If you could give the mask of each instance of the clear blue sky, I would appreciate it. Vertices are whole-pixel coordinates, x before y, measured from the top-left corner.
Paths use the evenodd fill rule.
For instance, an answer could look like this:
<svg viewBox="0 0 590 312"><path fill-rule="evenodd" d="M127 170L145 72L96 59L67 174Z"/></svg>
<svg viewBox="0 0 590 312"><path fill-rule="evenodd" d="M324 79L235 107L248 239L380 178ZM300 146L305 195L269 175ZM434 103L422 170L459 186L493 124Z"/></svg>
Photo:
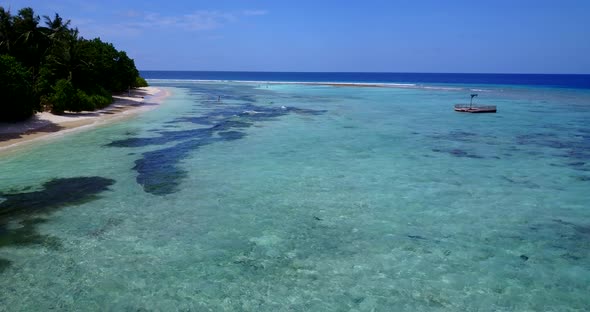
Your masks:
<svg viewBox="0 0 590 312"><path fill-rule="evenodd" d="M0 5L15 12L20 8L31 5L39 15L58 13L71 20L85 38L98 37L129 53L141 70L229 70L252 71L353 71L376 72L473 72L508 73L590 73L590 0L404 0L368 0L360 1L304 0L194 1L100 0L47 0L25 1L0 0Z"/></svg>

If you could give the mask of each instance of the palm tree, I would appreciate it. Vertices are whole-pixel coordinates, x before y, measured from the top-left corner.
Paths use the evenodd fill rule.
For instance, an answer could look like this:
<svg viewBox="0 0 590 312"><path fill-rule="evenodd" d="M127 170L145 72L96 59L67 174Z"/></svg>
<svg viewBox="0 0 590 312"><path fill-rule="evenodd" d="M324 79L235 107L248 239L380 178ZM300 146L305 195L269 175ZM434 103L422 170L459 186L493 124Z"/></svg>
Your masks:
<svg viewBox="0 0 590 312"><path fill-rule="evenodd" d="M64 23L63 19L56 13L53 20L48 16L44 16L45 23L47 27L45 29L47 33L48 38L53 42L51 43L57 43L62 40L66 39L67 37L71 35L70 31L69 26L72 21L68 20Z"/></svg>
<svg viewBox="0 0 590 312"><path fill-rule="evenodd" d="M65 21L56 13L53 20L48 16L44 16L46 27L42 28L49 41L50 45L46 54L45 59L49 65L55 66L58 71L62 72L64 77L71 79L72 69L75 65L75 58L74 56L75 44L78 38L78 29L69 29L70 20Z"/></svg>
<svg viewBox="0 0 590 312"><path fill-rule="evenodd" d="M39 28L37 27L40 21L40 17L35 15L32 8L24 8L18 11L18 15L14 16L13 21L14 29L18 37L16 41L24 45L38 45L40 40L41 40L42 34Z"/></svg>
<svg viewBox="0 0 590 312"><path fill-rule="evenodd" d="M0 7L0 54L5 54L10 53L14 34L13 23L13 18L10 13L11 12L6 10L2 7Z"/></svg>
<svg viewBox="0 0 590 312"><path fill-rule="evenodd" d="M39 15L35 15L32 8L22 8L13 19L13 25L16 39L13 43L13 47L11 47L12 53L18 60L26 66L32 69L33 77L36 77L44 55L49 45L49 43L41 28L38 27L40 19Z"/></svg>

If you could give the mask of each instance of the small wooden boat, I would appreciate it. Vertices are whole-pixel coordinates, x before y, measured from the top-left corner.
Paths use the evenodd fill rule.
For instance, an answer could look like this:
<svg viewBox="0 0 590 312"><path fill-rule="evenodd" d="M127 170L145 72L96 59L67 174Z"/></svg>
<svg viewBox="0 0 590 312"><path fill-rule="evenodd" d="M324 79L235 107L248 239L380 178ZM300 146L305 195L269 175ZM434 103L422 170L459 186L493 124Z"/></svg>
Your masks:
<svg viewBox="0 0 590 312"><path fill-rule="evenodd" d="M471 94L471 99L469 104L456 104L453 109L457 112L478 113L496 113L497 111L496 106L487 105L485 106L473 105L473 98L479 96L476 94Z"/></svg>

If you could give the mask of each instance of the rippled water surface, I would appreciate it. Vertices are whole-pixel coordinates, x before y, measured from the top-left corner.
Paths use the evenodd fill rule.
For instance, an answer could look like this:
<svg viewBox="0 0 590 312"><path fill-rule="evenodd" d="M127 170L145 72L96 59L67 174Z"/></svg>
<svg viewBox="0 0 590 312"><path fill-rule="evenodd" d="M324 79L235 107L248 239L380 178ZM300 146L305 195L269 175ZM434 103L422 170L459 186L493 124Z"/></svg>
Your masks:
<svg viewBox="0 0 590 312"><path fill-rule="evenodd" d="M172 94L161 106L136 118L86 132L70 134L0 157L0 311L82 311L86 310L141 311L490 311L509 310L562 311L587 309L590 305L590 91L582 90L496 86L458 86L339 87L322 85L200 82L156 80L152 84L168 88ZM452 111L452 105L465 100L473 92L479 93L478 103L498 105L498 114L461 114Z"/></svg>

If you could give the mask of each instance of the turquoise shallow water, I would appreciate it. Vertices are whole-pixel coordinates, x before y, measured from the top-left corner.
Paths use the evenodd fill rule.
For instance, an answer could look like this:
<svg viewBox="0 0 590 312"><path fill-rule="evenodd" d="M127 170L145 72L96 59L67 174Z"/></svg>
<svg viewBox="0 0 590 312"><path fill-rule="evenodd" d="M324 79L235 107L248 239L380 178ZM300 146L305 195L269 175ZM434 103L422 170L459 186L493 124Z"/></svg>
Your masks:
<svg viewBox="0 0 590 312"><path fill-rule="evenodd" d="M460 86L396 88L333 87L316 85L224 83L157 80L152 84L170 88L172 95L161 106L134 119L53 140L0 157L0 311L86 310L237 311L565 311L586 310L590 304L590 135L590 91L498 86ZM498 105L498 114L472 115L452 112L452 105L465 99L476 88L482 102Z"/></svg>

